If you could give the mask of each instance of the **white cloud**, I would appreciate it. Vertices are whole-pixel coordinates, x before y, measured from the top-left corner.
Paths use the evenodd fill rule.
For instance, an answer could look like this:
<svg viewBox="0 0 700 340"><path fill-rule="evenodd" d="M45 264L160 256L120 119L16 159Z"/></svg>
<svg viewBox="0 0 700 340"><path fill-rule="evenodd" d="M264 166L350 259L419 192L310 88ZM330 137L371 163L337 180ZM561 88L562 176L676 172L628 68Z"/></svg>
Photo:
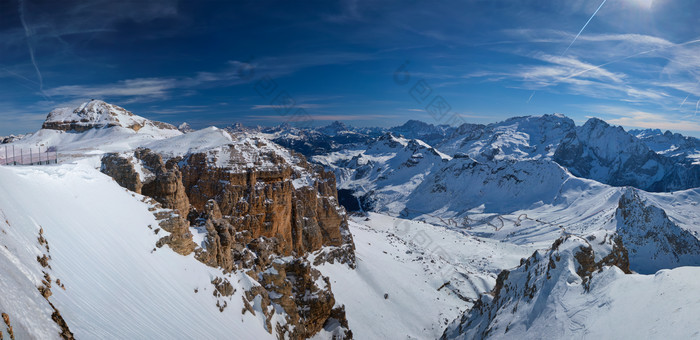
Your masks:
<svg viewBox="0 0 700 340"><path fill-rule="evenodd" d="M294 107L296 109L300 108L305 109L316 109L328 107L328 105L318 104L306 103L302 103L300 104L295 104ZM251 107L252 110L271 109L275 109L279 107L280 106L274 105L255 105Z"/></svg>
<svg viewBox="0 0 700 340"><path fill-rule="evenodd" d="M367 115L363 114L351 115L334 114L322 115L313 115L310 114L302 116L289 115L283 116L283 115L249 116L244 117L249 120L268 121L293 121L297 120L310 121L331 121L370 120L393 118L398 118L401 116L395 115L375 115L371 114Z"/></svg>
<svg viewBox="0 0 700 340"><path fill-rule="evenodd" d="M631 109L627 107L609 106L595 106L593 111L599 114L607 114L606 121L612 124L628 127L657 129L679 131L700 132L700 121L697 117L687 116L680 118L676 115L672 115L661 113L657 113Z"/></svg>
<svg viewBox="0 0 700 340"><path fill-rule="evenodd" d="M179 82L175 79L169 78L140 78L136 79L130 79L111 84L99 85L74 85L62 86L46 90L46 93L51 96L57 96L79 98L97 98L120 97L127 97L147 99L158 99L167 97L168 91L177 87Z"/></svg>

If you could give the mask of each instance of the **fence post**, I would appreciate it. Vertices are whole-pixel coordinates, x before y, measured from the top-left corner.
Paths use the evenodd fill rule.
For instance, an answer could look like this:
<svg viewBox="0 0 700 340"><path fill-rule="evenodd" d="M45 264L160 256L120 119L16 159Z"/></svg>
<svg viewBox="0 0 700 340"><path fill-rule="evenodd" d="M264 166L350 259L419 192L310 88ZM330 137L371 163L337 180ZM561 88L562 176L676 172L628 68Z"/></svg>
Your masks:
<svg viewBox="0 0 700 340"><path fill-rule="evenodd" d="M13 147L13 165L17 166L16 165L16 160L15 147L13 144L12 149Z"/></svg>
<svg viewBox="0 0 700 340"><path fill-rule="evenodd" d="M5 147L5 159L3 163L5 164L3 165L7 165L8 159L8 149L6 144Z"/></svg>

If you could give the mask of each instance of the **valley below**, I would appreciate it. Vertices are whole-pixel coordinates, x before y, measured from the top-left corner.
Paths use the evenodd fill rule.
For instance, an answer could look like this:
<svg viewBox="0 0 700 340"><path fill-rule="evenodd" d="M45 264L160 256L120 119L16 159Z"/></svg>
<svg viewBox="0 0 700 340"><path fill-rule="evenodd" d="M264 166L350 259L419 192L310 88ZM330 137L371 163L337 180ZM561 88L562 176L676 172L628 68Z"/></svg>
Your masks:
<svg viewBox="0 0 700 340"><path fill-rule="evenodd" d="M413 120L394 128L355 128L338 122L322 127L211 127L193 131L149 120L118 106L94 99L75 108L53 110L39 131L2 140L1 148L56 150L56 164L0 167L0 313L0 339L184 338L283 339L507 339L694 338L700 336L700 235L700 139L653 130L628 131L594 118L579 126L563 115L516 117L494 124L434 125Z"/></svg>

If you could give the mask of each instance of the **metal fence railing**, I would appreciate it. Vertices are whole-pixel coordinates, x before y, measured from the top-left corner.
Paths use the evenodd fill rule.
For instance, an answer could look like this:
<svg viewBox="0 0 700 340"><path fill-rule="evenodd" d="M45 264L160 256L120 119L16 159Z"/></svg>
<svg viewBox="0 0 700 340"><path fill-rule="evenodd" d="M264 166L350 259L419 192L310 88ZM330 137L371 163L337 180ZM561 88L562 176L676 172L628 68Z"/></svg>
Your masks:
<svg viewBox="0 0 700 340"><path fill-rule="evenodd" d="M4 150L0 148L0 165L41 165L56 164L58 160L57 149L54 147L18 148L14 146L9 146L5 145Z"/></svg>

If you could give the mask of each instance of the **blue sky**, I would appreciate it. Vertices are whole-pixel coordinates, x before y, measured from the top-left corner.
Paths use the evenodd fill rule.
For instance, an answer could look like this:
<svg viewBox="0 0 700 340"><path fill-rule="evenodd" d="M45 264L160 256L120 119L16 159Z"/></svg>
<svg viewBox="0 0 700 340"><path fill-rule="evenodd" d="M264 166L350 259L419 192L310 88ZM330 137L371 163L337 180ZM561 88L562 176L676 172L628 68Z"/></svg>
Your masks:
<svg viewBox="0 0 700 340"><path fill-rule="evenodd" d="M93 97L122 106L141 116L176 124L185 121L196 127L242 122L247 125L273 125L287 121L299 112L319 126L337 119L357 126L393 126L415 118L431 123L494 122L513 116L564 113L580 124L593 115L628 128L661 128L700 137L700 40L700 3L688 0L580 0L558 1L531 0L443 1L250 1L62 1L0 0L0 135L35 131L53 107L74 106ZM440 115L425 111L440 102Z"/></svg>

